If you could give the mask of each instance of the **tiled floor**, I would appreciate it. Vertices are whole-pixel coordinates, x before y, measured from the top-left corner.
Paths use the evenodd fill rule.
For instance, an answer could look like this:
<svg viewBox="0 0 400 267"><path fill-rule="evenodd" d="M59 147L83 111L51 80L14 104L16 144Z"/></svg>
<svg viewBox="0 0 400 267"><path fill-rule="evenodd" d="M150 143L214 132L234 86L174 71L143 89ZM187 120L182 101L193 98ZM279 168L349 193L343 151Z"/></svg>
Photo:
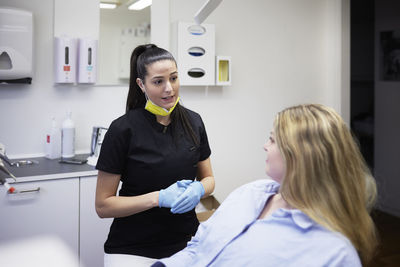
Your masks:
<svg viewBox="0 0 400 267"><path fill-rule="evenodd" d="M395 216L390 215L386 213L377 210L371 213L379 233L380 239L380 245L377 252L377 255L373 261L368 267L400 267L400 218Z"/></svg>

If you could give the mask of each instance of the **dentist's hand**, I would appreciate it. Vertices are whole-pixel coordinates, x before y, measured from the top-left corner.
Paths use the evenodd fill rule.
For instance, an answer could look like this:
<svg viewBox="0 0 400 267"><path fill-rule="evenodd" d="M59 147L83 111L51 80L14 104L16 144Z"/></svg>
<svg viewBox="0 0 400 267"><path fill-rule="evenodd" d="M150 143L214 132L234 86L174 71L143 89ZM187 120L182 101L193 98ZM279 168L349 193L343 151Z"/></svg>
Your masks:
<svg viewBox="0 0 400 267"><path fill-rule="evenodd" d="M188 185L184 193L181 195L172 203L171 208L171 212L174 213L184 213L194 209L199 202L202 196L204 195L205 191L203 186L201 182L195 181ZM179 180L177 183L180 184Z"/></svg>
<svg viewBox="0 0 400 267"><path fill-rule="evenodd" d="M159 195L159 207L162 207L171 208L173 202L185 191L187 186L193 181L190 180L181 180L169 186L168 188L160 190Z"/></svg>

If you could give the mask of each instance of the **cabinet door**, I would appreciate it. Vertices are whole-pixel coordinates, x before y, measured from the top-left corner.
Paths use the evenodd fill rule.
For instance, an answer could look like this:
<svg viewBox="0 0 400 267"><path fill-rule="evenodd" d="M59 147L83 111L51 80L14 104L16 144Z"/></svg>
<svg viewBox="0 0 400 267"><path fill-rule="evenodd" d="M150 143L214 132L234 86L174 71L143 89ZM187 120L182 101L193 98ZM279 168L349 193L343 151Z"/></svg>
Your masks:
<svg viewBox="0 0 400 267"><path fill-rule="evenodd" d="M81 266L90 267L99 267L104 266L104 243L106 240L112 220L111 218L103 219L99 218L95 210L95 196L97 176L93 176L89 177L84 177L80 178L80 184L81 188L80 193L80 258Z"/></svg>
<svg viewBox="0 0 400 267"><path fill-rule="evenodd" d="M7 193L5 187L0 186L0 204L1 218L0 245L6 245L13 241L22 240L30 238L36 238L42 236L53 236L59 239L69 247L74 255L76 255L76 262L78 265L78 258L79 196L79 178L74 178L70 179L64 179L41 181L17 183L12 185L20 191L41 187L38 191L24 193L12 194ZM42 253L51 253L51 251L45 251Z"/></svg>

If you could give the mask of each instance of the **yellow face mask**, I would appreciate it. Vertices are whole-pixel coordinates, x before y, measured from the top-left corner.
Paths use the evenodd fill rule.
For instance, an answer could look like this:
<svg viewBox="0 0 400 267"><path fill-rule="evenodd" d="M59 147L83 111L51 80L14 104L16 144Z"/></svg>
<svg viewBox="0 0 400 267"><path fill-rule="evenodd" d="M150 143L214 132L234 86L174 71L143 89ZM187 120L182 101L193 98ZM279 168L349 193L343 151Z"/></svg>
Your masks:
<svg viewBox="0 0 400 267"><path fill-rule="evenodd" d="M146 110L155 115L166 116L172 113L172 112L176 106L180 99L180 97L178 97L173 107L172 107L168 110L159 106L155 104L146 96L147 100L145 107Z"/></svg>

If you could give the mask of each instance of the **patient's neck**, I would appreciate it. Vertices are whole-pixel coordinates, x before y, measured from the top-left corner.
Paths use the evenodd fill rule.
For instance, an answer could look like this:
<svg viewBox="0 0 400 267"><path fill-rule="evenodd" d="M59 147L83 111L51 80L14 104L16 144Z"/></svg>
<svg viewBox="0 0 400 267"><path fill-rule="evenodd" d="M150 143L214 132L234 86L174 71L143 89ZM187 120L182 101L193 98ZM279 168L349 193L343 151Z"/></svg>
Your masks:
<svg viewBox="0 0 400 267"><path fill-rule="evenodd" d="M270 197L266 203L258 219L262 219L266 218L270 215L275 211L280 208L288 209L292 209L292 207L283 199L281 194L279 193Z"/></svg>

